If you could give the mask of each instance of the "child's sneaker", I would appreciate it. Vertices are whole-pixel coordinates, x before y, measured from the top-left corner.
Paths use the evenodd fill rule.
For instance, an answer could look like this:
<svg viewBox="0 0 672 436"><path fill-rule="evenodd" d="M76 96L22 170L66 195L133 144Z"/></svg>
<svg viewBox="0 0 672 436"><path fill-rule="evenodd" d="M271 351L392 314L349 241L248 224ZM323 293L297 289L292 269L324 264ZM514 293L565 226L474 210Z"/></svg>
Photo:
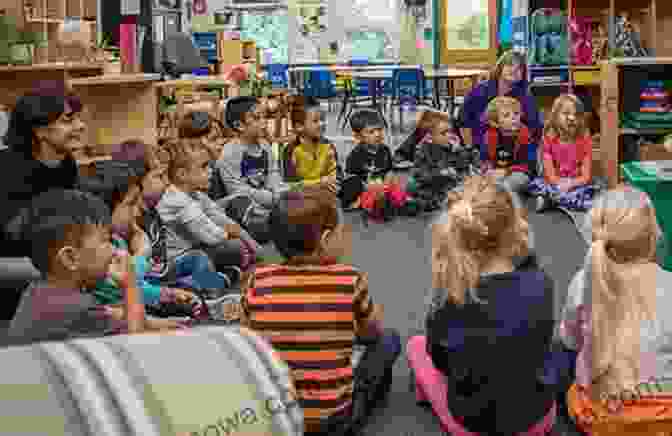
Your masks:
<svg viewBox="0 0 672 436"><path fill-rule="evenodd" d="M240 268L233 266L221 267L219 273L227 277L230 281L230 287L235 286L240 280L242 276L242 273Z"/></svg>
<svg viewBox="0 0 672 436"><path fill-rule="evenodd" d="M537 213L541 213L549 207L549 203L550 203L549 199L543 196L537 196L536 199L535 210Z"/></svg>

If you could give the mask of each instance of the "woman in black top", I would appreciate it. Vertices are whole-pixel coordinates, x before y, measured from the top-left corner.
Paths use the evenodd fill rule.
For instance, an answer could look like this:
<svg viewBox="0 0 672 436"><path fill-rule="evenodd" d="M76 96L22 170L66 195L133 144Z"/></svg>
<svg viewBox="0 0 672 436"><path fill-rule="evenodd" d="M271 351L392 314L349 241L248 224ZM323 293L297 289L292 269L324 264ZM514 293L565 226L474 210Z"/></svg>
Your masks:
<svg viewBox="0 0 672 436"><path fill-rule="evenodd" d="M83 153L85 146L85 125L80 117L82 106L78 98L71 93L64 82L44 82L34 90L19 98L10 116L9 125L4 140L9 149L0 152L0 172L3 182L0 187L0 257L23 257L28 255L26 244L21 241L20 228L20 211L37 195L50 189L74 189L78 179L78 171L75 157Z"/></svg>

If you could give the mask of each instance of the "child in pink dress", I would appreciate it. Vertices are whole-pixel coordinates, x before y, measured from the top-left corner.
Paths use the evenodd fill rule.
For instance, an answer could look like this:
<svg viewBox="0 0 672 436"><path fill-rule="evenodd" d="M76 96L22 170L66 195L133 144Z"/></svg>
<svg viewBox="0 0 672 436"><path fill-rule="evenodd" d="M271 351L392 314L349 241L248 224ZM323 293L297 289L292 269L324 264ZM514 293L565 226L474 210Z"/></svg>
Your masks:
<svg viewBox="0 0 672 436"><path fill-rule="evenodd" d="M588 210L591 206L594 193L594 188L592 184L592 139L584 124L582 114L582 105L575 95L564 94L558 97L553 104L551 115L544 128L543 149L544 176L532 181L529 186L529 193L537 197L537 213L553 205L574 210Z"/></svg>

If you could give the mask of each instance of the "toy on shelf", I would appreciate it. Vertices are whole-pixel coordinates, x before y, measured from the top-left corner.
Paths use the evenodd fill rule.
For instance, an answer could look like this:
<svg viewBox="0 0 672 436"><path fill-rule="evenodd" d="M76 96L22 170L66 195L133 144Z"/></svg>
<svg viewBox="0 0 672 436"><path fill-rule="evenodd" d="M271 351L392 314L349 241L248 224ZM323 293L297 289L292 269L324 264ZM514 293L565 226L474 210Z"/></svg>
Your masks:
<svg viewBox="0 0 672 436"><path fill-rule="evenodd" d="M650 112L657 113L670 111L670 92L665 89L663 81L647 81L640 94L640 112Z"/></svg>
<svg viewBox="0 0 672 436"><path fill-rule="evenodd" d="M591 33L592 62L592 64L598 64L602 60L608 59L608 35L603 25L598 23L597 24L593 23L594 28Z"/></svg>
<svg viewBox="0 0 672 436"><path fill-rule="evenodd" d="M575 16L570 18L569 25L569 29L571 37L571 62L575 65L593 65L593 48L592 44L593 40L592 35L592 20L585 17L577 17Z"/></svg>
<svg viewBox="0 0 672 436"><path fill-rule="evenodd" d="M648 56L648 51L643 47L639 33L635 29L629 18L629 14L626 12L622 12L616 19L616 29L615 46L622 56L627 57L643 57Z"/></svg>
<svg viewBox="0 0 672 436"><path fill-rule="evenodd" d="M562 11L558 9L541 8L533 12L530 18L530 65L541 66L552 66L567 65L568 59L568 41L567 18L566 14Z"/></svg>

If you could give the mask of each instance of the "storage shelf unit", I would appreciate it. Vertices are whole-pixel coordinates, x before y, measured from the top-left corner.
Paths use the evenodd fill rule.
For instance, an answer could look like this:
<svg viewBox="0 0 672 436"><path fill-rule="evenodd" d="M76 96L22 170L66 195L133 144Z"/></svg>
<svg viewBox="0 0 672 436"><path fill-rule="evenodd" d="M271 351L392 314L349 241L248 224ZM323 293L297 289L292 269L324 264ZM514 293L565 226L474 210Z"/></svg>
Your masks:
<svg viewBox="0 0 672 436"><path fill-rule="evenodd" d="M626 111L623 105L623 93L621 87L624 81L624 67L650 69L654 66L659 69L661 65L669 66L672 72L672 57L661 57L659 58L636 58L632 59L618 58L602 62L601 67L602 84L601 89L602 98L601 111L601 139L600 148L602 169L607 177L610 187L615 187L621 179L619 172L622 141L624 135L647 136L659 136L672 132L672 128L652 128L638 129L622 128L620 124L620 114ZM657 144L645 143L639 150L639 160L646 160L663 159L672 160L672 153L667 153ZM660 72L656 73L660 76Z"/></svg>
<svg viewBox="0 0 672 436"><path fill-rule="evenodd" d="M633 1L615 0L594 0L588 4L577 0L568 0L568 8L570 12L570 17L577 16L591 18L604 26L608 35L608 49L610 54L615 46L615 20L618 13L628 12L633 23L640 31L644 46L653 54L657 53L658 43L657 24L658 18L656 0L637 0ZM572 85L581 86L592 86L599 87L601 81L601 65L586 66L572 65L570 57L570 65ZM572 43L570 33L569 47ZM647 8L642 6L648 3Z"/></svg>
<svg viewBox="0 0 672 436"><path fill-rule="evenodd" d="M203 57L207 60L209 64L214 65L218 63L217 32L194 32L193 35L196 47L199 49Z"/></svg>
<svg viewBox="0 0 672 436"><path fill-rule="evenodd" d="M247 40L231 40L225 39L225 32L217 32L217 56L219 59L219 69L222 71L227 69L234 65L243 64L253 64L253 68L258 71L260 67L259 50L257 49L255 41Z"/></svg>
<svg viewBox="0 0 672 436"><path fill-rule="evenodd" d="M18 24L21 29L44 33L47 37L46 47L36 49L37 53L32 62L56 62L68 60L72 57L84 57L84 53L80 50L58 47L55 40L60 25L64 23L67 18L78 18L82 20L84 25L90 26L91 40L92 45L96 43L97 33L96 29L97 9L97 0L5 0L0 8L5 10L7 14L15 16Z"/></svg>

